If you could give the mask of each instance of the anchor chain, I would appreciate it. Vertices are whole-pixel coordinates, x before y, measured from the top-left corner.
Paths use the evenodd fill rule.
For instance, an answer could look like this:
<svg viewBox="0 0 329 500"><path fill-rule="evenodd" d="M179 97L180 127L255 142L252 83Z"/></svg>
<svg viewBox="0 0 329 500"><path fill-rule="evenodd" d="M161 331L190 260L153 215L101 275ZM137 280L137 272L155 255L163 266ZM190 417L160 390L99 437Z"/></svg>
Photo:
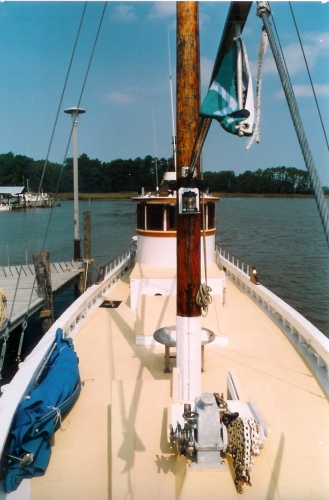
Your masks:
<svg viewBox="0 0 329 500"><path fill-rule="evenodd" d="M228 436L228 446L226 451L232 455L235 474L235 478L234 482L238 493L242 494L244 484L251 486L250 477L251 470L254 463L253 456L259 455L260 451L260 431L258 422L252 418L241 418L237 412L231 412L228 408L227 402L224 399L223 395L219 395L218 393L214 393L215 398L220 412L220 419L227 428Z"/></svg>

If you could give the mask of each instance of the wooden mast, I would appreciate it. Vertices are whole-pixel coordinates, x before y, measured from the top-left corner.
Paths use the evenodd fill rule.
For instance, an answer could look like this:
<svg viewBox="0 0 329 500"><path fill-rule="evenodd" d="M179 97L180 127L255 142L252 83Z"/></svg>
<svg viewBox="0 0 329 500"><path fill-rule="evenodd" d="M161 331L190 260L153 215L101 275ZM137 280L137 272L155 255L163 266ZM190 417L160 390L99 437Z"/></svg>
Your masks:
<svg viewBox="0 0 329 500"><path fill-rule="evenodd" d="M180 398L190 400L200 395L201 383L201 312L196 303L196 296L200 286L200 241L201 217L199 213L178 213L177 218L177 366L180 372ZM200 97L198 6L197 2L182 1L177 3L177 150L177 187L186 186L186 180L183 176L182 167L189 167L199 121ZM199 168L197 164L195 177L199 177Z"/></svg>

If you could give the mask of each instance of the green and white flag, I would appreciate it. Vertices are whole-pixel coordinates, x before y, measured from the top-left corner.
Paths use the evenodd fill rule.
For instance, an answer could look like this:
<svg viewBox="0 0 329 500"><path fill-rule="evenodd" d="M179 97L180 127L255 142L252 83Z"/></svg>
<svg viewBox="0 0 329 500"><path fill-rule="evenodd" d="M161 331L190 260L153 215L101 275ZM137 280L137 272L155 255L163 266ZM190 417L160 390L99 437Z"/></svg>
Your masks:
<svg viewBox="0 0 329 500"><path fill-rule="evenodd" d="M209 89L207 94L202 104L200 115L204 117L208 117L216 119L225 130L233 134L239 135L239 129L241 126L244 135L252 135L254 110L253 99L252 84L246 50L240 37L237 42L241 45L238 50L237 43L233 47L224 58L217 74ZM244 103L242 109L239 107L236 88L237 58L237 54L240 48L242 55L242 85L243 99Z"/></svg>

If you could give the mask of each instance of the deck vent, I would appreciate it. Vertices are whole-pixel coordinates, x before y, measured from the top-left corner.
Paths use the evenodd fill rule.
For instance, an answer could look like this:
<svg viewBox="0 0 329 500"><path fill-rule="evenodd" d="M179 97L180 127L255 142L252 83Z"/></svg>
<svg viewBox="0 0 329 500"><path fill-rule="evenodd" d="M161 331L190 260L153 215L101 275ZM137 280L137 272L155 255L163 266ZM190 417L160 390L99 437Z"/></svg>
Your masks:
<svg viewBox="0 0 329 500"><path fill-rule="evenodd" d="M118 308L122 301L116 301L106 300L98 307L109 308Z"/></svg>

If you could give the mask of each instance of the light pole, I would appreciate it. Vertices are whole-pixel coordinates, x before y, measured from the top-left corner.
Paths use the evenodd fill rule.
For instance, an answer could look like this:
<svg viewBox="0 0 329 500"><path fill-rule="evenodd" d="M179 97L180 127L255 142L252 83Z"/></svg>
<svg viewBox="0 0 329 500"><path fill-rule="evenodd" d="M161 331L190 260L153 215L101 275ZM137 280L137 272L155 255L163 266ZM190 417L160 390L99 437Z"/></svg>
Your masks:
<svg viewBox="0 0 329 500"><path fill-rule="evenodd" d="M73 127L73 170L74 192L74 260L77 261L81 260L81 255L79 231L79 211L78 188L78 140L77 127L79 114L85 113L85 109L74 107L64 110L64 112L71 115Z"/></svg>

